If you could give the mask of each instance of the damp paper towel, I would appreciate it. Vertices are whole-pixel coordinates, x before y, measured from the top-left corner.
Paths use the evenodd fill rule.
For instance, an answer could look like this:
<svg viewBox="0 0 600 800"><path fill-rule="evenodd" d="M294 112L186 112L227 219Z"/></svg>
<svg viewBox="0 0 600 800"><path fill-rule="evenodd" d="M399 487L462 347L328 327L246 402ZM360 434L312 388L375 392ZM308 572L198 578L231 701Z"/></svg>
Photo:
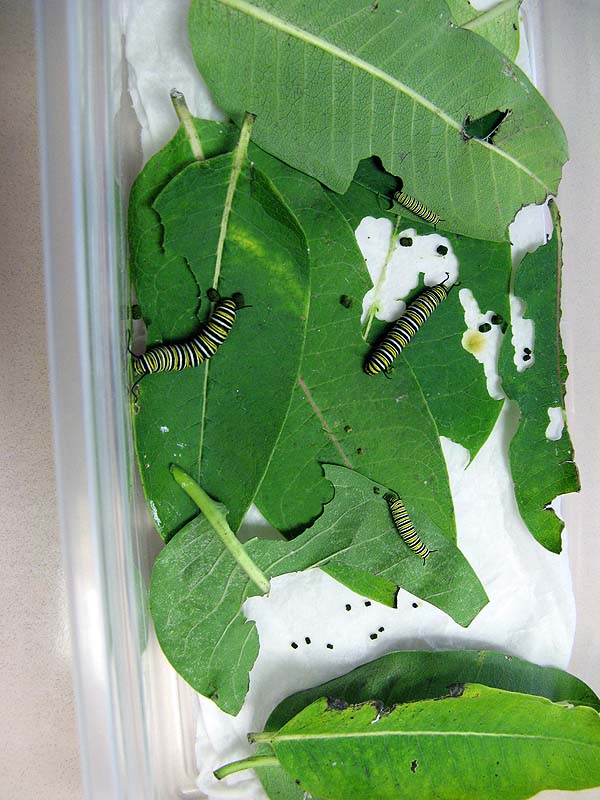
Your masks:
<svg viewBox="0 0 600 800"><path fill-rule="evenodd" d="M260 730L274 706L290 694L348 672L356 666L398 649L484 648L504 651L544 665L567 667L574 637L575 611L566 543L562 555L551 554L536 543L519 516L508 466L508 446L517 424L517 410L506 403L492 434L471 464L464 447L442 437L456 514L458 544L485 587L490 602L466 630L438 609L401 590L397 610L369 603L317 569L273 578L269 596L249 598L244 607L245 615L256 622L261 650L250 677L250 690L240 713L234 719L204 697L197 696L198 729L196 745L199 789L211 800L265 800L266 796L252 772L245 771L218 783L211 774L216 767L251 753L246 733ZM124 9L125 43L129 93L140 125L144 163L169 140L178 125L168 94L173 87L183 92L194 116L223 119L194 65L187 34L188 0L129 0ZM399 235L414 237L413 248L398 248L391 260L403 269L388 269L380 298L379 318L393 320L403 309L396 299L417 286L420 272L428 285L443 279L435 252L440 243L449 248L443 266L459 281L460 265L447 239L438 233L418 237L409 226ZM355 233L375 286L378 281L389 244L391 225L386 219L363 218ZM545 242L552 225L545 207L524 208L511 228L515 261ZM491 397L504 397L496 366L501 334L497 325L478 356ZM495 310L479 307L476 287L461 287L459 297L465 313L465 335L493 316ZM534 341L532 321L523 320L523 303L512 297L515 354ZM248 532L266 531L269 525L252 508L244 525ZM549 410L548 438L562 433L553 410ZM526 36L522 36L523 46L517 63L529 73ZM371 640L371 634L383 626L384 632ZM527 367L514 355L519 370ZM366 314L370 292L362 303ZM490 0L481 0L477 5L494 5ZM301 646L291 649L292 640Z"/></svg>

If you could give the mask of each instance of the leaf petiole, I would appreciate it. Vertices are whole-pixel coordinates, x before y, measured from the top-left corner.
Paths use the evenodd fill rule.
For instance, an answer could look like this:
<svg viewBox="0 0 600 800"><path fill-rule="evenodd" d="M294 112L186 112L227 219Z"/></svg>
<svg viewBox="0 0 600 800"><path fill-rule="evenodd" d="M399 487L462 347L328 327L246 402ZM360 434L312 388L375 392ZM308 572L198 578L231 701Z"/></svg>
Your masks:
<svg viewBox="0 0 600 800"><path fill-rule="evenodd" d="M231 774L256 767L262 767L279 766L279 760L274 756L253 756L246 759L230 763L214 771L215 777L219 780Z"/></svg>
<svg viewBox="0 0 600 800"><path fill-rule="evenodd" d="M171 101L178 118L183 126L194 158L198 161L204 161L204 152L198 134L194 125L194 118L190 112L184 97L183 93L173 88L170 93Z"/></svg>
<svg viewBox="0 0 600 800"><path fill-rule="evenodd" d="M240 567L260 590L262 594L268 594L270 587L269 580L250 557L242 544L237 538L228 524L226 518L209 495L186 472L176 465L172 464L169 469L179 485L188 495L199 508Z"/></svg>

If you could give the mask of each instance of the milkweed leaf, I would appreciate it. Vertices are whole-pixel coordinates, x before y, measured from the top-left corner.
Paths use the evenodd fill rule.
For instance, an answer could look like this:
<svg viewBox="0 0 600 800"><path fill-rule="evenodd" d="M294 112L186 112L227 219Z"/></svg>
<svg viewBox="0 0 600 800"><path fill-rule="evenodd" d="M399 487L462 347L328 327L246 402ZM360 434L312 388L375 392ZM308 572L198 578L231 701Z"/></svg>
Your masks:
<svg viewBox="0 0 600 800"><path fill-rule="evenodd" d="M387 171L402 178L405 190L443 217L445 228L471 237L499 241L506 240L508 225L522 205L544 201L548 194L556 192L567 153L565 136L556 117L520 69L479 35L453 24L445 0L403 3L382 0L375 6L363 0L338 0L321 5L280 0L192 0L189 22L192 47L196 63L219 105L234 118L249 110L258 116L252 137L256 144L292 166L315 177L336 192L346 192L360 160L378 155ZM512 114L503 124L492 143L462 136L465 118L477 119L496 109L511 109Z"/></svg>
<svg viewBox="0 0 600 800"><path fill-rule="evenodd" d="M246 598L257 593L257 589L203 515L194 519L172 538L155 562L151 586L151 611L159 642L171 664L198 692L212 699L226 712L236 714L240 709L248 688L248 674L258 654L258 638L254 624L244 618L242 606ZM374 484L354 471L335 466L325 466L326 476L334 486L335 496L315 525L290 542L252 539L244 545L244 550L260 571L269 577L314 567L333 568L338 564L365 572L363 591L370 589L366 572L380 576L396 590L398 583L444 610L463 625L468 624L488 600L483 588L459 550L439 535L435 543L440 552L430 555L426 568L401 542L390 518L381 487L378 496L373 491Z"/></svg>
<svg viewBox="0 0 600 800"><path fill-rule="evenodd" d="M321 698L302 710L278 731L255 735L253 740L268 743L286 772L313 796L342 800L363 796L379 800L423 798L474 800L524 800L544 789L578 790L600 785L600 717L594 709L584 706L570 707L539 697L473 684L451 687L442 697L401 704L388 709L377 702L346 706Z"/></svg>
<svg viewBox="0 0 600 800"><path fill-rule="evenodd" d="M568 673L556 668L539 666L516 657L489 651L453 650L444 652L402 651L388 654L324 684L295 694L283 700L272 713L265 726L265 731L277 731L308 705L322 697L334 698L349 704L365 703L375 698L387 708L397 704L436 698L447 694L449 685L475 683L519 693L545 697L554 702L588 706L600 712L600 700L587 685ZM280 766L254 767L270 800L303 800L304 792ZM270 745L260 745L257 754L272 752Z"/></svg>
<svg viewBox="0 0 600 800"><path fill-rule="evenodd" d="M565 413L565 386L568 372L560 335L560 292L562 261L562 239L559 213L555 203L550 203L555 232L548 243L524 257L516 272L513 293L524 305L524 318L530 320L533 327L533 340L529 342L531 353L515 351L511 335L505 337L500 354L500 370L506 395L518 404L520 411L518 427L509 447L510 467L515 487L515 493L521 516L532 534L544 547L556 553L561 551L561 534L564 524L549 506L556 496L579 490L580 484L571 441L564 419ZM556 435L550 433L549 409L554 409L562 422Z"/></svg>

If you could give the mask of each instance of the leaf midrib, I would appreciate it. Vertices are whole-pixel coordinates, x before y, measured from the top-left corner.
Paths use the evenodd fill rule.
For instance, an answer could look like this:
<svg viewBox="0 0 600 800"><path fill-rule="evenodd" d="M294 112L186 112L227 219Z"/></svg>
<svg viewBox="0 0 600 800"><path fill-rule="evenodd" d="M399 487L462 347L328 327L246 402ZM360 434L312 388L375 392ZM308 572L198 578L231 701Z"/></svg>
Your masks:
<svg viewBox="0 0 600 800"><path fill-rule="evenodd" d="M349 739L394 736L399 737L412 737L416 736L431 737L465 737L488 738L500 738L549 742L558 742L564 744L571 744L579 747L583 746L595 749L600 749L600 745L579 740L574 740L561 737L538 734L501 733L474 731L437 731L423 730L409 731L405 730L401 731L378 731L374 730L366 732L348 732L331 734L327 733L317 734L289 734L273 737L268 743L275 744L286 741L301 741Z"/></svg>
<svg viewBox="0 0 600 800"><path fill-rule="evenodd" d="M244 14L281 32L332 55L386 83L396 90L405 94L415 103L420 105L439 118L448 126L461 133L463 124L455 120L440 108L402 82L377 67L315 34L311 33L268 12L253 5L245 0L212 0L215 2ZM517 159L498 147L480 139L473 138L469 141L475 146L480 146L510 162L517 169L544 188L546 192L550 191L543 180Z"/></svg>

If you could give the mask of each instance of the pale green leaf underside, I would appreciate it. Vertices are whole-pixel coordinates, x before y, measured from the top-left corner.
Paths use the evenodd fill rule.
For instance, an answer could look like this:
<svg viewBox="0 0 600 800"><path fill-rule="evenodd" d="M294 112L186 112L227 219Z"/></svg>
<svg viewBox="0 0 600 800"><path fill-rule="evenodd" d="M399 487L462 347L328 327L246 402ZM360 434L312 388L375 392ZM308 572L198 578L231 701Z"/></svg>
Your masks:
<svg viewBox="0 0 600 800"><path fill-rule="evenodd" d="M151 588L151 611L157 635L165 654L176 670L200 693L211 698L226 712L236 714L241 707L248 688L248 675L258 653L258 637L253 623L246 620L241 609L244 600L255 591L248 578L203 517L198 517L174 536L155 562ZM393 584L398 584L438 606L464 625L468 624L488 600L481 585L458 549L440 535L431 544L439 550L431 555L426 566L401 542L391 520L383 494L385 486L375 495L372 482L350 470L332 466L326 468L326 476L334 484L335 496L315 525L291 542L252 540L245 545L246 553L268 577L334 563L380 575Z"/></svg>
<svg viewBox="0 0 600 800"><path fill-rule="evenodd" d="M308 4L294 0L193 0L190 15L190 35L195 58L219 105L234 116L248 110L258 115L252 138L261 147L340 192L348 187L359 161L377 154L388 171L403 178L405 190L441 214L447 228L479 239L504 240L508 225L521 205L540 201L556 191L567 152L564 135L557 119L523 73L483 38L453 25L444 0L404 3L380 0L376 10L363 0L335 0L326 4ZM509 108L512 112L495 137L494 144L461 136L465 118L477 119L494 110Z"/></svg>
<svg viewBox="0 0 600 800"><path fill-rule="evenodd" d="M519 373L514 362L514 348L509 334L503 343L499 365L504 388L508 398L517 402L520 410L519 426L510 444L509 456L516 497L521 515L533 536L546 548L557 553L561 551L561 534L564 524L548 505L556 496L578 491L580 486L572 445L566 423L559 439L555 441L546 437L549 421L548 408L556 408L566 415L564 398L567 375L566 359L560 336L560 294L562 259L562 244L560 218L554 202L551 206L554 223L553 237L546 245L525 256L516 271L513 293L525 303L525 318L534 321L533 364ZM518 362L524 364L522 353L517 353Z"/></svg>
<svg viewBox="0 0 600 800"><path fill-rule="evenodd" d="M519 10L522 0L501 0L493 7L484 11L475 9L469 0L446 0L453 18L457 24L474 32L485 38L512 61L516 58L519 48Z"/></svg>
<svg viewBox="0 0 600 800"><path fill-rule="evenodd" d="M340 710L329 706L327 700L318 700L287 723L269 742L285 770L314 796L338 800L367 797L371 800L412 800L416 797L443 800L524 800L544 789L576 790L600 785L600 717L595 710L585 707L568 708L545 699L467 683L461 696L407 703L384 712L372 703Z"/></svg>

